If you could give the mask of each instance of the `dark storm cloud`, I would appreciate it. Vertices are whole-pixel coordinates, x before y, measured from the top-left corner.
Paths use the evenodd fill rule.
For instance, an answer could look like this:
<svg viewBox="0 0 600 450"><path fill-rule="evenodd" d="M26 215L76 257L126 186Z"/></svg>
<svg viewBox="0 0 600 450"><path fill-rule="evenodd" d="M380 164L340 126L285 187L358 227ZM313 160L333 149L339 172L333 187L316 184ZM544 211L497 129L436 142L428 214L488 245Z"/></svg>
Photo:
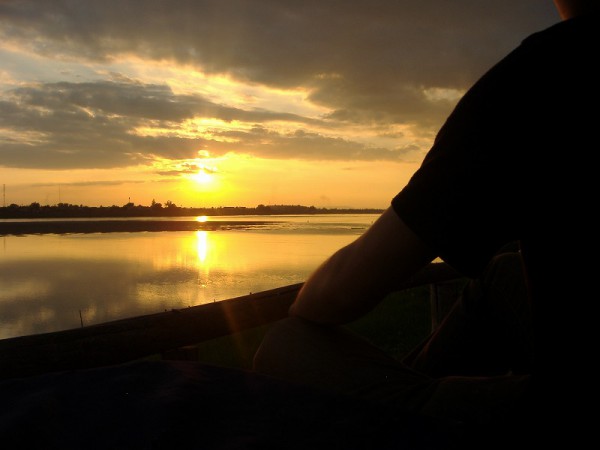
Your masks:
<svg viewBox="0 0 600 450"><path fill-rule="evenodd" d="M54 52L97 60L109 59L121 53L136 53L150 58L175 60L184 63L197 64L210 71L233 73L255 81L284 86L298 86L320 74L335 73L350 77L352 69L358 69L358 77L377 75L391 79L398 75L424 84L466 86L502 53L506 52L528 34L558 20L550 0L530 0L485 1L477 0L403 0L328 0L287 1L283 0L189 0L185 1L105 0L98 2L79 0L5 1L0 10L5 39L27 39L35 50L42 53Z"/></svg>
<svg viewBox="0 0 600 450"><path fill-rule="evenodd" d="M81 0L11 0L0 3L0 38L8 45L52 58L100 63L132 55L145 59L185 65L210 73L225 74L235 80L281 88L303 88L309 92L309 100L333 111L324 119L332 123L370 125L408 124L425 133L436 129L450 110L454 100L434 100L426 95L427 89L445 89L461 93L487 69L528 35L560 20L550 0L483 0L301 0L182 0L178 1L116 0L91 1ZM189 157L207 143L198 139L133 137L130 129L152 121L166 126L194 116L262 123L272 120L301 122L311 126L311 119L296 116L217 105L199 97L175 96L166 87L128 83L117 84L48 85L35 89L14 91L12 95L26 102L13 103L7 98L2 104L3 126L40 135L38 140L0 141L2 164L20 166L24 164L23 152L31 152L30 165L56 167L96 166L105 167L134 163L148 153L175 158ZM339 157L344 146L350 157L380 158L398 154L394 149L366 149L355 143L322 137L320 148L301 148L308 141L305 135L280 137L286 148L280 151L292 157ZM273 146L255 150L262 156L280 154ZM225 150L226 143L212 143L212 148ZM96 108L93 116L81 108ZM251 141L240 145L250 149ZM311 137L311 145L320 140Z"/></svg>

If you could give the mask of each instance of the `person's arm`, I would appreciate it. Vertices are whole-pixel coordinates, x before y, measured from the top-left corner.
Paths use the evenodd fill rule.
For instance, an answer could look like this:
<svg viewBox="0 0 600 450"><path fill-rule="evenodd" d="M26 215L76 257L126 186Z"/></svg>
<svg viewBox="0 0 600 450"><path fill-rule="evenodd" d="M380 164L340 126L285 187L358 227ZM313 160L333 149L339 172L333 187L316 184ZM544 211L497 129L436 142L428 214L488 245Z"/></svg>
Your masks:
<svg viewBox="0 0 600 450"><path fill-rule="evenodd" d="M357 319L369 311L380 302L392 284L410 277L427 264L436 256L416 234L410 230L391 208L390 208L358 239L335 253L320 266L306 281L290 309L290 314L321 324L343 324Z"/></svg>

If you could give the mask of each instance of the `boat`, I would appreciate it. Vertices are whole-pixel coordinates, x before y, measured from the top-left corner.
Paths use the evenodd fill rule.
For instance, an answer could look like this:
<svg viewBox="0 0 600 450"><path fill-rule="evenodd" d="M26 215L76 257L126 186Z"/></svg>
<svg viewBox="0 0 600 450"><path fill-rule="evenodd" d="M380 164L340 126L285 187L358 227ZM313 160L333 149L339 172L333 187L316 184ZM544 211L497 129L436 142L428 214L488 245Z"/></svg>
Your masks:
<svg viewBox="0 0 600 450"><path fill-rule="evenodd" d="M0 341L0 380L4 379L37 375L50 372L98 367L117 364L171 351L176 349L271 323L284 317L303 283L298 283L212 303L123 319L66 330L4 339ZM393 290L402 290L426 284L431 285L432 327L436 325L442 312L442 302L447 303L439 288L444 283L459 278L459 274L443 262L430 264L410 280L394 287Z"/></svg>
<svg viewBox="0 0 600 450"><path fill-rule="evenodd" d="M462 435L435 420L416 414L397 413L362 400L276 379L247 370L180 359L152 359L154 355L269 324L284 317L303 284L299 283L209 304L124 319L68 330L0 340L0 432L3 448L60 448L66 450L119 448L151 450L177 448L211 450L245 450L249 448L321 449L342 448L349 450L401 448L408 450L452 450L464 447ZM438 322L444 284L452 284L459 275L443 263L432 263L409 281L394 287L393 292L429 284L431 296L432 326Z"/></svg>

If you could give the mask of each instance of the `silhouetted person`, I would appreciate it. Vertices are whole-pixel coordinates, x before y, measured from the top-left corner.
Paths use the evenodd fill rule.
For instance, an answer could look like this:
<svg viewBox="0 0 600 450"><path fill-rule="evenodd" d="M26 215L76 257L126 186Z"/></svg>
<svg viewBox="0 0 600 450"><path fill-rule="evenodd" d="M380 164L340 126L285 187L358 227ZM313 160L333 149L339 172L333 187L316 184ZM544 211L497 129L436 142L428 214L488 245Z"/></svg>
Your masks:
<svg viewBox="0 0 600 450"><path fill-rule="evenodd" d="M591 156L597 149L599 22L597 0L555 0L563 21L524 40L521 45L496 64L465 94L442 127L421 166L383 214L360 238L332 255L310 276L290 309L290 317L271 328L255 357L256 371L353 395L407 411L478 429L494 430L482 449L515 430L532 429L529 439L560 438L578 439L587 419L578 402L589 397L595 374L592 341L596 321L588 309L597 297L594 270L598 256L598 234L595 215L597 173ZM398 280L408 279L437 256L471 279L458 303L439 329L404 362L397 361L340 327L370 311ZM517 252L499 252L506 244L517 241L520 247Z"/></svg>

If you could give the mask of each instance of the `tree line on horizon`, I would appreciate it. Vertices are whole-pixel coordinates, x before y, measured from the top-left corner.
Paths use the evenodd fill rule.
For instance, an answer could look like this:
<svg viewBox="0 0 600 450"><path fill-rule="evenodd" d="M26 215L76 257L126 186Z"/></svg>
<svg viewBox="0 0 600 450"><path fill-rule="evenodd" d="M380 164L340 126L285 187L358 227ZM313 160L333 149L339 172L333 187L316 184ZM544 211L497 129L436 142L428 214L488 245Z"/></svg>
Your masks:
<svg viewBox="0 0 600 450"><path fill-rule="evenodd" d="M55 205L42 205L37 202L26 205L11 204L7 206L0 207L0 218L12 219L19 218L62 218L95 217L141 217L164 216L201 216L238 215L277 215L300 214L333 214L356 213L382 213L383 209L369 208L319 208L314 206L292 205L268 205L260 204L255 207L232 206L212 207L181 207L168 200L164 205L153 200L150 206L139 205L129 202L122 206L89 206L64 203L59 203Z"/></svg>

